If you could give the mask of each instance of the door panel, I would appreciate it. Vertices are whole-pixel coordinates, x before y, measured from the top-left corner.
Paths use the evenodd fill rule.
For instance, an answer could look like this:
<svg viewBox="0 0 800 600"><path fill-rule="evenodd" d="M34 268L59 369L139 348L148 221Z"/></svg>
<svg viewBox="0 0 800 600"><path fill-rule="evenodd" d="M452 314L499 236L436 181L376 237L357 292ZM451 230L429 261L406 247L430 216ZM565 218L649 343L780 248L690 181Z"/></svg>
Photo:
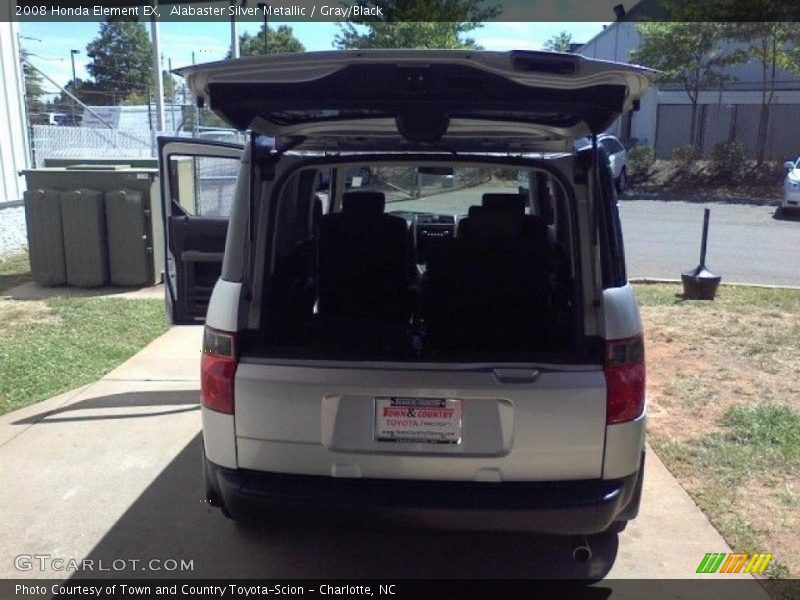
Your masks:
<svg viewBox="0 0 800 600"><path fill-rule="evenodd" d="M203 323L213 287L220 275L230 212L235 197L243 146L235 144L201 141L182 138L159 138L159 161L161 177L161 191L165 233L165 292L169 318L172 324Z"/></svg>

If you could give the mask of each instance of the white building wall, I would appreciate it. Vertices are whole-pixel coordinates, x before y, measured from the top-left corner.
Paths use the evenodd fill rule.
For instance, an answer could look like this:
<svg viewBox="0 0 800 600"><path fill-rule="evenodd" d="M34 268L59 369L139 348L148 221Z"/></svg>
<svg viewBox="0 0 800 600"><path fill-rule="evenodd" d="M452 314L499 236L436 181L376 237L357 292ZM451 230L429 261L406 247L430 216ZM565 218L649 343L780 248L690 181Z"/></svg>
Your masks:
<svg viewBox="0 0 800 600"><path fill-rule="evenodd" d="M747 63L728 67L725 71L734 79L724 84L725 90L701 92L697 101L702 105L716 105L729 108L735 106L759 105L761 101L762 76L760 64L756 59ZM682 105L691 104L688 95L678 84L663 84L651 90L643 99L638 112L633 113L631 120L630 137L634 138L641 144L656 146L659 105ZM614 22L578 50L579 54L592 58L622 62L631 62L631 52L639 47L638 22ZM774 100L776 105L800 105L800 77L779 69L777 75L778 88ZM619 135L621 131L621 119L607 129L611 134ZM727 41L724 50L731 50L742 45Z"/></svg>
<svg viewBox="0 0 800 600"><path fill-rule="evenodd" d="M633 114L631 129L631 137L636 138L639 144L651 146L655 144L659 99L659 93L657 89L650 89L642 99L640 105L640 110Z"/></svg>
<svg viewBox="0 0 800 600"><path fill-rule="evenodd" d="M18 51L17 24L11 22L11 9L14 3L4 2L0 4L0 204L21 200L24 189L24 180L18 173L29 166L28 137L25 114L23 77Z"/></svg>
<svg viewBox="0 0 800 600"><path fill-rule="evenodd" d="M638 48L640 39L636 23L628 22L616 22L610 24L600 33L578 50L579 54L592 58L626 63L631 62L630 54L632 50ZM637 139L640 144L653 144L655 140L657 119L658 93L652 88L641 101L640 110L633 113L631 120L631 127L630 136ZM618 136L621 132L621 123L619 119L606 131Z"/></svg>

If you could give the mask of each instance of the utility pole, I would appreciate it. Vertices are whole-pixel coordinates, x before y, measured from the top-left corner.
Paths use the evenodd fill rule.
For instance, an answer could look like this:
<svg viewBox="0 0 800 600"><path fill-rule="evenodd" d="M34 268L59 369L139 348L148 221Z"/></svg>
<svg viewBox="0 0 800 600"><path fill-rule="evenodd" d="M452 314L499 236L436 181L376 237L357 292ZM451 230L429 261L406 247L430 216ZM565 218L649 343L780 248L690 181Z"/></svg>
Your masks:
<svg viewBox="0 0 800 600"><path fill-rule="evenodd" d="M195 102L192 107L192 137L196 139L198 135L199 121L199 108ZM186 101L186 97L187 87L185 80L184 82L184 102ZM196 65L195 58L195 51L192 51L192 65Z"/></svg>
<svg viewBox="0 0 800 600"><path fill-rule="evenodd" d="M268 4L266 3L258 3L258 7L262 10L264 22L263 50L265 55L268 54L268 18L267 14Z"/></svg>
<svg viewBox="0 0 800 600"><path fill-rule="evenodd" d="M154 129L159 132L163 132L166 128L165 121L165 113L163 87L163 77L160 62L159 35L157 18L154 13L151 17L151 29L153 68L153 79L155 83L156 105L156 117L157 121ZM151 0L153 8L157 8L158 0ZM148 95L148 111L150 101Z"/></svg>
<svg viewBox="0 0 800 600"><path fill-rule="evenodd" d="M172 132L174 134L176 129L175 120L175 116L177 96L177 91L174 86L174 79L171 83L171 88L173 91L169 106ZM172 76L172 63L171 57L167 59L168 65L168 76L171 80Z"/></svg>
<svg viewBox="0 0 800 600"><path fill-rule="evenodd" d="M232 13L231 20L231 58L236 59L240 57L239 47L238 30L238 24L234 15ZM236 4L236 0L230 0L230 5L232 9Z"/></svg>
<svg viewBox="0 0 800 600"><path fill-rule="evenodd" d="M75 55L80 53L80 51L75 49L71 49L70 52L71 65L72 69L72 74L73 90L77 93L77 83L75 63ZM72 118L71 123L73 126L77 125L76 114L76 105L73 101L72 110Z"/></svg>

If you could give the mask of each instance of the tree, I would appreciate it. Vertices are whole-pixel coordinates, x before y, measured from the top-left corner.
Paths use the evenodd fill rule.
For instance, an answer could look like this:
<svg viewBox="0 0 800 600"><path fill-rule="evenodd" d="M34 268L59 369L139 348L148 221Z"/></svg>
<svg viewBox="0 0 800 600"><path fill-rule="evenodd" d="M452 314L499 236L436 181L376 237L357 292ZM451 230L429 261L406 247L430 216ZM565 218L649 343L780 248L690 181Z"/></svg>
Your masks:
<svg viewBox="0 0 800 600"><path fill-rule="evenodd" d="M727 66L743 60L741 51L723 49L723 42L726 36L724 25L713 22L679 22L647 22L639 24L639 31L641 38L639 49L632 52L632 61L662 71L661 81L680 83L689 97L691 104L690 143L697 147L699 141L698 130L698 106L699 92L704 89L721 85L731 77L722 70ZM687 11L681 14L687 18L696 16Z"/></svg>
<svg viewBox="0 0 800 600"><path fill-rule="evenodd" d="M177 92L177 82L168 70L163 70L162 73L163 91L164 101L167 103L172 103L176 102ZM155 85L153 85L151 89L155 90Z"/></svg>
<svg viewBox="0 0 800 600"><path fill-rule="evenodd" d="M557 52L571 52L572 34L566 31L561 31L560 33L549 38L544 44L544 49Z"/></svg>
<svg viewBox="0 0 800 600"><path fill-rule="evenodd" d="M93 60L86 66L94 81L94 87L99 91L109 92L108 96L97 95L107 104L111 103L111 92L121 99L134 92L145 93L151 82L152 56L152 46L144 25L138 22L120 21L109 21L101 24L99 34L86 48L86 55Z"/></svg>
<svg viewBox="0 0 800 600"><path fill-rule="evenodd" d="M39 72L26 61L29 57L29 53L25 49L20 49L20 54L23 59L22 64L24 80L26 104L29 116L42 112L43 106L41 98L44 92L42 77Z"/></svg>
<svg viewBox="0 0 800 600"><path fill-rule="evenodd" d="M342 49L390 48L463 48L480 49L475 40L465 35L481 26L481 22L499 15L501 11L500 6L484 6L484 0L358 0L356 6L367 9L379 8L383 17L355 17L349 23L339 24L340 30L335 39L335 47Z"/></svg>
<svg viewBox="0 0 800 600"><path fill-rule="evenodd" d="M800 42L798 25L794 23L770 22L746 22L742 23L730 23L727 27L728 34L735 40L746 45L743 51L750 58L759 62L761 77L761 104L756 142L756 158L758 166L762 164L766 156L771 108L775 98L778 69L782 68L796 72L800 71L797 67L796 56Z"/></svg>
<svg viewBox="0 0 800 600"><path fill-rule="evenodd" d="M741 45L735 56L737 62L747 62L754 59L760 63L761 81L761 105L756 145L756 158L759 165L763 163L766 154L771 108L774 101L779 68L800 74L800 27L797 22L800 18L800 4L783 0L760 0L756 2L749 0L708 0L703 4L695 7L695 20L723 22L724 34Z"/></svg>
<svg viewBox="0 0 800 600"><path fill-rule="evenodd" d="M294 35L292 27L285 25L281 25L276 28L272 28L268 30L266 49L265 52L264 32L266 28L262 25L258 34L254 36L248 33L245 33L239 36L240 54L242 56L270 54L276 54L304 52L306 48Z"/></svg>

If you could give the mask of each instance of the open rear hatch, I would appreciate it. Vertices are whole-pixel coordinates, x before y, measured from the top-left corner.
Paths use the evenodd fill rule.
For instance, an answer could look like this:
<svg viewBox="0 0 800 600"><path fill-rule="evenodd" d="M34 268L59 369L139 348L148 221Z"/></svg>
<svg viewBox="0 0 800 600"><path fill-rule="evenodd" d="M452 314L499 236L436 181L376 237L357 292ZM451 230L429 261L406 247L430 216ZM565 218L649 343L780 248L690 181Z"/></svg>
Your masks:
<svg viewBox="0 0 800 600"><path fill-rule="evenodd" d="M221 117L239 129L250 129L276 138L277 147L338 150L430 150L432 146L448 150L485 151L571 151L573 139L605 130L620 114L636 108L656 72L637 66L594 60L572 54L524 51L498 52L436 50L375 50L371 51L320 52L247 58L184 68L176 72L185 77L199 104L209 106Z"/></svg>
<svg viewBox="0 0 800 600"><path fill-rule="evenodd" d="M239 468L284 473L354 478L482 481L575 481L602 477L606 432L606 381L601 360L549 365L443 362L420 365L392 362L281 359L242 352L235 376L235 413L236 455ZM275 137L277 149L358 150L389 152L407 150L459 150L467 152L572 151L573 139L603 131L622 113L636 107L655 74L640 67L591 60L575 55L533 52L379 51L314 53L250 58L181 69L196 97L233 125Z"/></svg>

